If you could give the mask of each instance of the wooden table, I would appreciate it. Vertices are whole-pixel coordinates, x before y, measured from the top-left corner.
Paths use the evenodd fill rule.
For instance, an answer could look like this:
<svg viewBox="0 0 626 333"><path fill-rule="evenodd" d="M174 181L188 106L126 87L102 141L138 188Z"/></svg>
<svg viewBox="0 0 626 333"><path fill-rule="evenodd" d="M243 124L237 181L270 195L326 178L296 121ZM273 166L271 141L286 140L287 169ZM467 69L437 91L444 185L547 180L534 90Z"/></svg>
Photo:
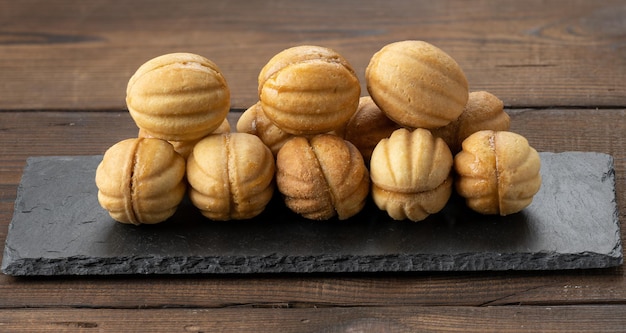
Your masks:
<svg viewBox="0 0 626 333"><path fill-rule="evenodd" d="M611 154L615 159L617 200L624 239L626 190L626 1L411 1L158 1L0 1L0 243L4 243L26 157L44 155L99 155L118 140L135 136L137 129L126 111L124 99L127 81L140 64L157 55L178 51L194 52L210 58L220 66L232 90L232 121L256 100L256 75L271 56L288 47L301 44L328 46L345 56L357 70L362 81L370 56L387 43L407 39L421 39L437 45L456 59L467 75L471 90L488 90L502 99L512 120L511 130L524 135L538 151L595 151ZM69 277L21 278L0 275L0 332L131 332L147 330L151 332L504 332L626 332L626 281L624 267L584 271L366 274Z"/></svg>

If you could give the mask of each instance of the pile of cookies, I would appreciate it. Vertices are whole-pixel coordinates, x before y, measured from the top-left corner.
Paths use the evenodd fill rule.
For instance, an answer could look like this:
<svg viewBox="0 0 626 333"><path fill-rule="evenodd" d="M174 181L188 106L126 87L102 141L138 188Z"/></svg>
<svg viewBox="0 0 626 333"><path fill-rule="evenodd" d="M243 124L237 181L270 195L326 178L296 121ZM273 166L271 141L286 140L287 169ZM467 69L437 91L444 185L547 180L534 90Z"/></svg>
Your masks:
<svg viewBox="0 0 626 333"><path fill-rule="evenodd" d="M99 203L119 222L137 224L159 223L171 217L186 194L203 215L212 220L249 219L261 213L277 191L286 207L306 218L314 220L347 219L362 211L369 197L393 219L419 221L443 209L454 190L466 199L468 207L480 213L505 215L518 212L530 204L541 184L539 155L522 136L509 131L510 120L498 98L487 92L469 92L467 79L458 64L442 50L424 41L402 41L387 45L373 55L366 70L367 96L363 96L356 72L344 57L329 48L308 45L293 47L276 54L261 70L258 79L258 101L242 114L233 132L226 119L230 106L230 90L219 68L211 61L195 54L177 53L160 56L143 64L128 82L126 103L131 116L139 128L138 138L124 140L109 148L96 172Z"/></svg>

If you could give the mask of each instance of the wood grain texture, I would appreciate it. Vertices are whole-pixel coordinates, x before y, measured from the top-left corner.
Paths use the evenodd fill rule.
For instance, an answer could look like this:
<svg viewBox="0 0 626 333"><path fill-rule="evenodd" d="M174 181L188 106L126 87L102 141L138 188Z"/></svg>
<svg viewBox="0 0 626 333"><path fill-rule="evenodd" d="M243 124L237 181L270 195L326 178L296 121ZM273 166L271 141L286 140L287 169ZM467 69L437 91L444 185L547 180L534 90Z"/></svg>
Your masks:
<svg viewBox="0 0 626 333"><path fill-rule="evenodd" d="M502 98L507 106L626 106L626 85L622 84L626 73L626 5L620 0L586 1L473 1L469 3L463 0L427 1L396 0L392 1L277 1L251 2L242 0L221 2L160 0L158 7L149 1L44 1L0 2L0 103L0 109L123 109L127 81L137 68L148 59L165 53L181 51L198 53L216 62L223 72L232 90L232 106L244 109L257 101L257 77L262 67L273 55L290 46L308 44L331 47L346 57L356 69L365 92L364 72L371 56L387 43L407 39L425 40L438 46L457 60L466 73L471 90L487 90Z"/></svg>
<svg viewBox="0 0 626 333"><path fill-rule="evenodd" d="M356 332L397 333L434 332L565 332L622 332L626 324L626 305L588 306L559 306L451 307L378 307L354 308L246 308L246 317L241 316L242 308L202 309L124 309L63 309L59 310L35 309L0 310L0 328L12 332L134 332L227 332L340 333Z"/></svg>
<svg viewBox="0 0 626 333"><path fill-rule="evenodd" d="M0 2L0 230L0 244L4 244L20 179L27 156L100 154L117 141L137 135L137 129L127 113L124 100L127 80L144 61L165 53L183 51L205 55L220 66L232 90L232 108L242 110L257 101L257 73L273 55L290 46L308 44L331 47L346 57L357 71L365 94L364 72L372 54L388 43L406 39L421 39L441 47L460 63L473 90L488 90L503 100L511 117L512 130L525 136L538 151L596 151L613 155L622 239L626 239L626 88L626 3L621 0L437 1L412 0L364 1L189 1L27 0ZM623 332L626 325L626 274L623 266L609 269L548 272L487 272L463 273L206 276L143 276L16 278L0 274L0 332L103 332L136 331L165 332L435 332ZM232 127L241 113L229 113Z"/></svg>

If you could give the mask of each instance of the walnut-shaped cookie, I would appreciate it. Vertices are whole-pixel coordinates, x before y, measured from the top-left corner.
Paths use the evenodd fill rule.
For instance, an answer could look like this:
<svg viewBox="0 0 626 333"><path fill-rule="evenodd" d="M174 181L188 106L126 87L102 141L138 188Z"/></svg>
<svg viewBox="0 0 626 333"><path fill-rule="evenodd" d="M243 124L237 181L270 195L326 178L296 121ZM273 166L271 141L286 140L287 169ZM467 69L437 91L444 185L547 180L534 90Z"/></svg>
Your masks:
<svg viewBox="0 0 626 333"><path fill-rule="evenodd" d="M510 117L504 110L504 104L497 96L485 91L478 91L469 93L469 98L463 112L458 119L454 121L447 126L431 130L434 134L443 138L449 146L453 154L458 153L461 149L461 145L464 140L472 134L481 130L508 131L510 128Z"/></svg>
<svg viewBox="0 0 626 333"><path fill-rule="evenodd" d="M196 143L202 139L202 138L192 140L182 141L170 140L168 141L174 148L177 153L178 153L186 160L191 152ZM230 125L228 119L224 119L221 125L210 134L218 134L229 133L231 130ZM149 138L154 138L151 134L143 129L138 130L138 137Z"/></svg>
<svg viewBox="0 0 626 333"><path fill-rule="evenodd" d="M352 115L357 110L361 89L357 75L352 67L345 58L333 50L319 46L301 45L284 50L272 57L262 69L258 78L258 94L264 112L269 119L285 132L297 135L314 135L332 131L343 125Z"/></svg>
<svg viewBox="0 0 626 333"><path fill-rule="evenodd" d="M451 173L453 162L453 157L446 143L440 138L433 136L428 130L419 128L413 131L402 128L397 130L387 139L382 139L373 151L370 166L370 171L372 182L372 196L377 206L395 220L403 220L420 221L443 209L451 196L453 183Z"/></svg>
<svg viewBox="0 0 626 333"><path fill-rule="evenodd" d="M440 49L424 41L407 40L392 43L385 46L373 55L366 69L366 81L368 92L375 102L387 116L402 126L412 128L425 128L430 129L445 126L459 117L465 107L468 97L468 82L461 68L453 58Z"/></svg>
<svg viewBox="0 0 626 333"><path fill-rule="evenodd" d="M189 196L192 202L201 212L208 219L219 221L249 219L255 217L263 211L273 195L275 186L274 182L275 166L274 157L271 152L258 137L247 133L212 134L199 141L194 147L187 161L187 177L190 187Z"/></svg>
<svg viewBox="0 0 626 333"><path fill-rule="evenodd" d="M394 131L400 128L400 126L387 117L373 101L368 95L360 98L359 106L356 112L338 134L348 141L355 145L361 153L368 166L371 158L371 154L378 142L384 138L388 138Z"/></svg>
<svg viewBox="0 0 626 333"><path fill-rule="evenodd" d="M187 141L199 139L211 133L220 126L226 117L230 107L230 91L226 81L217 65L204 57L190 53L172 53L153 58L140 66L128 82L126 93L126 103L131 116L139 128L144 130L154 137L166 140Z"/></svg>
<svg viewBox="0 0 626 333"><path fill-rule="evenodd" d="M107 210L112 218L121 223L134 224L153 224L163 222L174 214L186 191L186 184L184 180L185 168L185 161L174 149L171 144L164 140L153 138L134 138L121 141L110 147L105 153L102 161L97 168L95 179L98 190L98 200L101 206Z"/></svg>
<svg viewBox="0 0 626 333"><path fill-rule="evenodd" d="M236 125L237 132L249 133L258 136L263 142L272 152L276 156L283 144L294 136L294 135L284 131L271 122L264 113L260 102L258 102L243 112Z"/></svg>
<svg viewBox="0 0 626 333"><path fill-rule="evenodd" d="M465 198L468 206L473 210L483 214L498 214L503 216L519 212L531 203L534 196L539 190L541 185L540 164L540 157L536 150L530 146L526 138L513 132L484 130L477 132L469 136L462 144L462 151L455 156L454 168L458 176L455 181L456 191Z"/></svg>
<svg viewBox="0 0 626 333"><path fill-rule="evenodd" d="M315 220L328 220L336 216L340 221L349 218L361 211L364 206L369 193L369 174L361 155L354 145L337 136L328 134L320 134L310 138L300 137L295 137L285 143L278 153L276 162L277 170L276 175L277 187L283 196L286 206L295 212L308 219Z"/></svg>

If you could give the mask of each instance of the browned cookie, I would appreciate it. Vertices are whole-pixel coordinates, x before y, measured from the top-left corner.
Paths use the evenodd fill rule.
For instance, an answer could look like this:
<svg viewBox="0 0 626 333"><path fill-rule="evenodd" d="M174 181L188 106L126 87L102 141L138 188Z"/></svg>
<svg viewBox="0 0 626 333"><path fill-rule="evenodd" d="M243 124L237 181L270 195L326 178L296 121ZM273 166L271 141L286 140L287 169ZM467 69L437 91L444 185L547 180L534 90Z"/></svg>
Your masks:
<svg viewBox="0 0 626 333"><path fill-rule="evenodd" d="M245 111L243 113L239 119L236 126L238 132L248 133L258 136L265 145L268 146L274 155L276 155L284 143L295 136L282 130L269 120L263 111L263 110L259 101Z"/></svg>
<svg viewBox="0 0 626 333"><path fill-rule="evenodd" d="M455 156L454 167L457 174L456 185L457 192L466 199L468 207L480 213L506 215L518 212L530 205L534 196L539 190L541 185L540 164L540 157L536 150L529 145L527 140L521 135L506 131L494 131L487 130L474 133L462 143L463 150Z"/></svg>
<svg viewBox="0 0 626 333"><path fill-rule="evenodd" d="M387 117L373 101L368 95L360 98L359 106L357 110L339 134L346 140L354 144L360 151L367 165L369 165L372 152L377 144L384 138L388 138L400 126Z"/></svg>
<svg viewBox="0 0 626 333"><path fill-rule="evenodd" d="M335 216L342 220L355 215L364 207L369 191L369 174L361 155L353 144L337 136L328 134L321 134L310 138L300 137L295 137L284 144L277 156L277 172L276 177L278 188L282 194L287 207L306 218L316 220L327 220Z"/></svg>
<svg viewBox="0 0 626 333"><path fill-rule="evenodd" d="M258 87L259 99L266 116L282 130L288 133L298 135L311 135L329 132L341 127L354 113L358 105L361 88L356 73L349 63L338 53L330 49L318 46L303 45L287 49L275 55L262 69L258 78Z"/></svg>
<svg viewBox="0 0 626 333"><path fill-rule="evenodd" d="M461 145L464 140L472 134L481 130L508 131L510 127L510 117L504 110L504 106L502 101L494 95L485 91L477 91L469 94L469 98L463 112L458 119L454 121L447 126L431 130L434 134L443 138L450 147L451 151L455 154L461 150Z"/></svg>

